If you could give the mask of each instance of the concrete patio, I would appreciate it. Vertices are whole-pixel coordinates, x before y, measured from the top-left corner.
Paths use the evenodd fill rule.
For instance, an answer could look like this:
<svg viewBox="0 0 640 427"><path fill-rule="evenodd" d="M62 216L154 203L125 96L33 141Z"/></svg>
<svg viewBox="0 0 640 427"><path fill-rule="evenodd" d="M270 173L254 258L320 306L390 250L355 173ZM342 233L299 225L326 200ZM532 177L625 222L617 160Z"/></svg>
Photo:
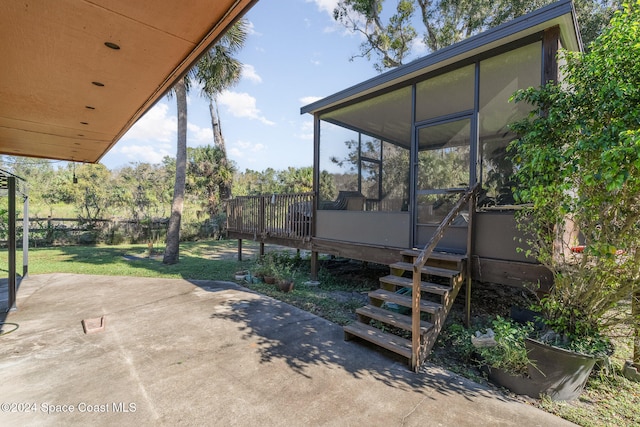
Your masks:
<svg viewBox="0 0 640 427"><path fill-rule="evenodd" d="M317 426L530 426L573 425L538 409L503 397L499 394L436 367L428 367L426 373L414 374L405 365L355 342L344 342L342 327L271 298L261 296L231 282L178 280L56 274L31 276L23 281L18 292L18 310L7 315L6 321L20 324L18 330L0 337L1 402L0 425L124 425ZM103 317L106 321L104 330L90 334L84 334L82 320Z"/></svg>

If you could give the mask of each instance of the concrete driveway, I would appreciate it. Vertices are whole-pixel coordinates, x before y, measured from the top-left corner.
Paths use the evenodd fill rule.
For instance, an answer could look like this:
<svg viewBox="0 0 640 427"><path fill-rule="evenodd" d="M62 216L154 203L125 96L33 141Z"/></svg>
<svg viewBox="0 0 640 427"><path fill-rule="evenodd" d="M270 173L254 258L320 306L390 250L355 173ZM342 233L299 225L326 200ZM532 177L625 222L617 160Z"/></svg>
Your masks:
<svg viewBox="0 0 640 427"><path fill-rule="evenodd" d="M54 274L31 276L23 281L18 293L18 311L10 313L5 321L19 323L19 330L0 337L0 425L204 425L227 426L558 426L573 425L528 405L511 400L439 368L429 367L425 373L413 374L405 365L353 341L344 342L341 327L297 308L254 293L231 282L177 280ZM106 320L104 331L85 335L81 320L102 317Z"/></svg>

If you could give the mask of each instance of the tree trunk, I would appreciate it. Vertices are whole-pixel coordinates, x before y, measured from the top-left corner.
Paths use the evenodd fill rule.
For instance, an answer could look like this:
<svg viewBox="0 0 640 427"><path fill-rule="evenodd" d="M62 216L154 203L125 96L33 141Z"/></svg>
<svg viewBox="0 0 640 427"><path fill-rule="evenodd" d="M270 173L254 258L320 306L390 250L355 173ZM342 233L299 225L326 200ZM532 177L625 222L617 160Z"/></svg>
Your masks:
<svg viewBox="0 0 640 427"><path fill-rule="evenodd" d="M214 99L210 98L209 106L213 131L214 135L214 144L218 146L221 150L224 155L225 160L226 158L226 151L225 142L222 133L219 118L217 112L217 102L214 107Z"/></svg>
<svg viewBox="0 0 640 427"><path fill-rule="evenodd" d="M210 109L211 119L214 136L214 142L220 149L223 155L222 158L222 163L220 166L225 170L228 166L227 156L225 143L221 128L219 117L217 113L217 103L214 98L210 98L209 109ZM230 185L224 183L219 184L220 199L224 201L231 197L231 190Z"/></svg>
<svg viewBox="0 0 640 427"><path fill-rule="evenodd" d="M168 226L166 241L166 247L163 260L163 264L176 264L179 260L180 227L184 201L186 174L186 150L187 128L187 112L186 89L183 78L176 83L174 88L176 97L178 122L177 139L176 172L171 215Z"/></svg>

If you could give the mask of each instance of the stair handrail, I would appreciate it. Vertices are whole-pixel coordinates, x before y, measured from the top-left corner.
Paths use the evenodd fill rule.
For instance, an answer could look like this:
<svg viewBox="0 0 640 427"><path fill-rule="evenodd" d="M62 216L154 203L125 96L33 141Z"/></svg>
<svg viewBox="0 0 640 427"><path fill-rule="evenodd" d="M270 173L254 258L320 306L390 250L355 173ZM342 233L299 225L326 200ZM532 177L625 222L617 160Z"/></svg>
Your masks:
<svg viewBox="0 0 640 427"><path fill-rule="evenodd" d="M439 225L431 239L425 246L416 259L413 264L412 287L412 355L411 366L415 370L419 367L420 331L420 312L421 294L420 290L421 276L421 270L448 228L455 218L469 201L477 191L480 183L476 183L473 187L469 188L453 207ZM469 212L470 216L473 213Z"/></svg>

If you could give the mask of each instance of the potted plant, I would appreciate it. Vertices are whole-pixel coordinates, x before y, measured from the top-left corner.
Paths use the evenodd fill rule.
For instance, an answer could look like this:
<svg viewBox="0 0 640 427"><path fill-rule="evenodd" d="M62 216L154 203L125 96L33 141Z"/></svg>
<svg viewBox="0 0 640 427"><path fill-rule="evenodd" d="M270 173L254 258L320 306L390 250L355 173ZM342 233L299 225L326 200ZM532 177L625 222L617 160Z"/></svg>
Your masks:
<svg viewBox="0 0 640 427"><path fill-rule="evenodd" d="M631 308L634 295L640 291L640 203L637 196L640 192L640 132L637 125L640 114L640 66L635 54L640 37L634 23L640 19L640 2L624 6L616 12L609 26L585 54L564 52L563 82L517 92L515 101L525 101L536 107L529 118L515 124L511 129L521 136L511 144L510 149L515 165L515 196L524 208L515 214L518 226L523 233L522 246L527 255L534 257L552 272L555 281L550 289L539 289L540 300L537 306L546 329L536 341L529 341L531 351L552 346L561 347L582 357L604 355L610 348L605 332L623 323L637 334L640 319ZM640 364L640 349L636 338L635 362ZM545 373L538 360L537 367Z"/></svg>
<svg viewBox="0 0 640 427"><path fill-rule="evenodd" d="M268 253L263 255L259 258L253 271L253 275L262 279L265 283L270 284L274 284L276 280L277 271L277 267L272 253Z"/></svg>
<svg viewBox="0 0 640 427"><path fill-rule="evenodd" d="M512 320L498 316L490 322L490 325L483 334L478 330L471 340L480 359L481 369L486 372L490 380L513 391L518 394L532 395L537 398L540 390L532 389L529 378L530 362L525 344L525 340L533 328L532 323L521 324Z"/></svg>
<svg viewBox="0 0 640 427"><path fill-rule="evenodd" d="M289 292L293 290L294 284L294 278L295 274L291 266L287 264L279 264L275 276L276 284L279 290L285 292Z"/></svg>

